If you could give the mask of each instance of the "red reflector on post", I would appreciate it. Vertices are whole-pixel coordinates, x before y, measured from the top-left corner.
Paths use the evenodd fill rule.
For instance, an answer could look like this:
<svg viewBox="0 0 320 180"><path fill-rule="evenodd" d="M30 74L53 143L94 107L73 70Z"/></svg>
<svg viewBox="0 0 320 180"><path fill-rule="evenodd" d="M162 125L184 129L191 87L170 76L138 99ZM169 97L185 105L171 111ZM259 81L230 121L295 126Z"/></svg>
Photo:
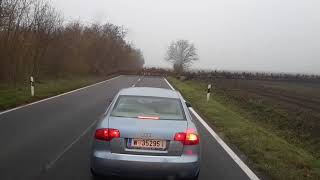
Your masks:
<svg viewBox="0 0 320 180"><path fill-rule="evenodd" d="M145 119L158 120L161 118L157 116L138 116L139 119Z"/></svg>
<svg viewBox="0 0 320 180"><path fill-rule="evenodd" d="M114 138L119 138L120 136L120 131L116 129L102 128L104 129L97 129L95 133L95 138L99 140L109 141Z"/></svg>

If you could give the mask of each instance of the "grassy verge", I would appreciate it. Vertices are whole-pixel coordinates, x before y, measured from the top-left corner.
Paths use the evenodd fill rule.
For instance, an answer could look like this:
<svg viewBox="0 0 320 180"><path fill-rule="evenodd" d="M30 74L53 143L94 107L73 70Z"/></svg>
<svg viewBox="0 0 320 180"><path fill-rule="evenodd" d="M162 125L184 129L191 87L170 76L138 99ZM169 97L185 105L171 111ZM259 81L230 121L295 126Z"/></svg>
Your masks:
<svg viewBox="0 0 320 180"><path fill-rule="evenodd" d="M30 84L19 84L14 86L7 84L0 84L0 110L4 110L35 101L59 94L69 91L91 84L107 79L107 77L98 77L90 76L88 77L76 77L60 79L49 79L40 81L35 83L35 96L33 97L30 96Z"/></svg>
<svg viewBox="0 0 320 180"><path fill-rule="evenodd" d="M190 101L194 107L204 115L208 121L216 127L220 133L223 133L226 138L248 157L250 166L257 170L265 173L273 179L320 179L320 161L311 153L305 149L288 142L271 129L264 126L254 119L242 115L241 110L237 111L234 105L224 100L226 98L213 97L207 104L206 99L206 84L194 81L180 81L171 77L169 80L176 88L180 90L184 97Z"/></svg>

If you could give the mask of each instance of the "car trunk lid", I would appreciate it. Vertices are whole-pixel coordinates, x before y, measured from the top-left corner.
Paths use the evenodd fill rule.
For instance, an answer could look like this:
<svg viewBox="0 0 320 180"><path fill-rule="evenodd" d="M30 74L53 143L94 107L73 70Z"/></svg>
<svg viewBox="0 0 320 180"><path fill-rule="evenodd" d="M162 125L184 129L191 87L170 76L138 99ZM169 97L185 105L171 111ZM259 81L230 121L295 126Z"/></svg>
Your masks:
<svg viewBox="0 0 320 180"><path fill-rule="evenodd" d="M147 155L155 155L162 156L160 155L171 156L178 156L182 154L183 150L183 143L174 140L175 133L181 132L185 132L188 125L186 120L163 120L155 118L147 117L132 118L120 117L114 117L110 116L109 119L109 128L114 128L120 130L120 138L113 139L110 143L112 153L132 154ZM133 146L133 142L137 143L137 139L138 140L145 145L149 143L165 143L165 149L154 147L148 148L144 147L140 147Z"/></svg>

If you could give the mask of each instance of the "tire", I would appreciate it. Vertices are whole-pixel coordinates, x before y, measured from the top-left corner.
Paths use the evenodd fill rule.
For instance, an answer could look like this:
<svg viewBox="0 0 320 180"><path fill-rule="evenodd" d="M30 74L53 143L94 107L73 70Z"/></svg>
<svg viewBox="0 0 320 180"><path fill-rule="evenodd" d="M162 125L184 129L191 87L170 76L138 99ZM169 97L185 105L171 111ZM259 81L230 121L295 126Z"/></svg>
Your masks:
<svg viewBox="0 0 320 180"><path fill-rule="evenodd" d="M112 180L115 178L111 175L102 175L97 173L91 168L90 167L91 175L91 180Z"/></svg>
<svg viewBox="0 0 320 180"><path fill-rule="evenodd" d="M96 173L92 168L90 168L91 176L92 178L90 179L95 180L100 180L101 178L101 176Z"/></svg>
<svg viewBox="0 0 320 180"><path fill-rule="evenodd" d="M189 178L185 179L188 180L198 180L199 175L199 171L196 176Z"/></svg>

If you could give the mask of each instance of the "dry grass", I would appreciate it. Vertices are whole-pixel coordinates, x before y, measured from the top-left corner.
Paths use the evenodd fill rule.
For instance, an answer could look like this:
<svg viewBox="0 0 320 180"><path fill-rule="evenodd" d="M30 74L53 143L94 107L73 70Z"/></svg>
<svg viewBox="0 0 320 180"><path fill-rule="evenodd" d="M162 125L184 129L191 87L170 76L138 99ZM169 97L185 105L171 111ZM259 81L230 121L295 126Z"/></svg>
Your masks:
<svg viewBox="0 0 320 180"><path fill-rule="evenodd" d="M295 144L278 134L279 129L272 129L272 126L267 126L265 122L256 121L255 116L247 116L243 107L222 95L214 94L212 99L206 104L206 84L198 81L180 81L173 78L169 78L172 84L183 94L185 98L189 100L195 108L199 111L221 132L223 132L230 142L238 147L249 159L250 166L259 171L262 171L267 174L273 179L277 179L281 180L286 179L320 179L320 161L313 153L299 145ZM255 109L254 111L259 111L259 109Z"/></svg>

